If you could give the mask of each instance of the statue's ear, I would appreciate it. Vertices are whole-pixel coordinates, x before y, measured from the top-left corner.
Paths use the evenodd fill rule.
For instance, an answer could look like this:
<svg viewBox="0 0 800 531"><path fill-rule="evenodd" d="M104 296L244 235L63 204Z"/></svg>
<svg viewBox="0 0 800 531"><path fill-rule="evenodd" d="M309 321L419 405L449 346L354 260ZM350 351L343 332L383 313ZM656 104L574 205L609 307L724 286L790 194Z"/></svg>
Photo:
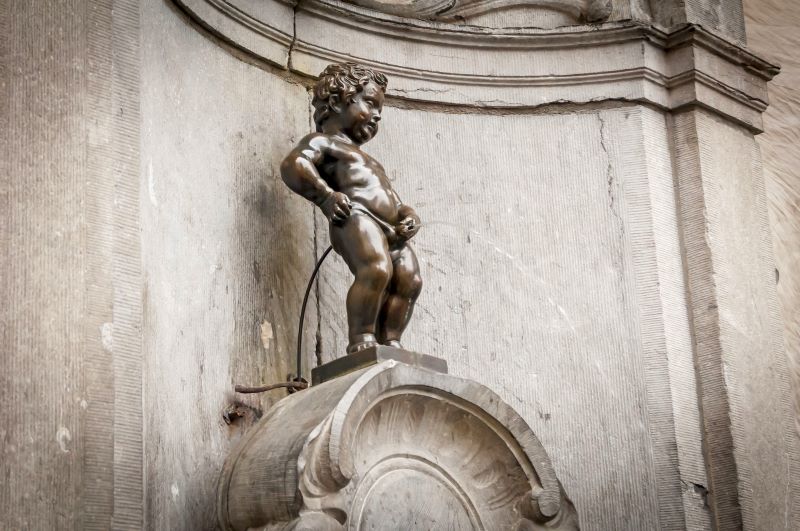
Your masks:
<svg viewBox="0 0 800 531"><path fill-rule="evenodd" d="M329 96L328 104L331 109L336 113L341 113L343 108L343 104L341 99L338 94L333 94Z"/></svg>

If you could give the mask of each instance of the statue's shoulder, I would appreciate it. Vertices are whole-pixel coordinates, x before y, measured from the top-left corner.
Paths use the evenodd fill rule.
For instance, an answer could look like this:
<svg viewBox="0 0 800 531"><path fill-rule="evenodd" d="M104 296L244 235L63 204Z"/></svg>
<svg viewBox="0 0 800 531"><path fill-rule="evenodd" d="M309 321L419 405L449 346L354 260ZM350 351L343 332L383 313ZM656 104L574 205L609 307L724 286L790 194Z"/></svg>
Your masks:
<svg viewBox="0 0 800 531"><path fill-rule="evenodd" d="M330 155L334 146L332 138L328 135L318 132L314 132L306 135L298 141L295 147L288 156L289 159L299 156L303 156L313 161L320 160L325 156Z"/></svg>
<svg viewBox="0 0 800 531"><path fill-rule="evenodd" d="M304 147L306 146L320 150L326 150L333 146L335 141L332 136L318 132L312 132L303 137L298 144L299 146Z"/></svg>
<svg viewBox="0 0 800 531"><path fill-rule="evenodd" d="M298 147L301 150L314 152L315 154L329 156L338 159L347 159L352 157L354 152L364 155L359 149L348 143L342 141L334 136L318 132L314 132L307 135L299 142Z"/></svg>

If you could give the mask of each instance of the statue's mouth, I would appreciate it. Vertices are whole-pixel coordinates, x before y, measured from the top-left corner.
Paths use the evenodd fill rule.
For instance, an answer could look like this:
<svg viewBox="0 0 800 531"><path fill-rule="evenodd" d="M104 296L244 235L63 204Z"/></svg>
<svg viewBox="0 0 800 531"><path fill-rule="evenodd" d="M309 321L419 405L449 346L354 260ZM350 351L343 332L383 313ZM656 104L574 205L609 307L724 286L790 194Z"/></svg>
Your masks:
<svg viewBox="0 0 800 531"><path fill-rule="evenodd" d="M378 126L376 122L366 122L359 128L360 136L364 137L365 140L373 138L376 134L378 130Z"/></svg>

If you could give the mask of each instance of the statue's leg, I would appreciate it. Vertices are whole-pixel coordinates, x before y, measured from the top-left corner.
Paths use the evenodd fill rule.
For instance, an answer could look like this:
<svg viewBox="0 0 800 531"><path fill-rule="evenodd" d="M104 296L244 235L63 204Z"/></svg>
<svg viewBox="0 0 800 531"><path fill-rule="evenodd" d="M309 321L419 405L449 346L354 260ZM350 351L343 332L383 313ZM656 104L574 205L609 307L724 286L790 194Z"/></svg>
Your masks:
<svg viewBox="0 0 800 531"><path fill-rule="evenodd" d="M346 304L349 330L349 338L348 353L353 353L377 343L376 332L377 318L386 296L386 289L392 277L393 269L386 238L382 230L375 222L365 215L352 214L341 226L332 225L330 229L331 241L334 248L347 264L355 278L347 296Z"/></svg>
<svg viewBox="0 0 800 531"><path fill-rule="evenodd" d="M412 249L409 245L404 244L391 253L393 264L393 276L388 288L389 293L381 311L378 324L379 336L381 343L399 347L402 334L411 318L415 302L422 289L422 281L419 271L418 261Z"/></svg>

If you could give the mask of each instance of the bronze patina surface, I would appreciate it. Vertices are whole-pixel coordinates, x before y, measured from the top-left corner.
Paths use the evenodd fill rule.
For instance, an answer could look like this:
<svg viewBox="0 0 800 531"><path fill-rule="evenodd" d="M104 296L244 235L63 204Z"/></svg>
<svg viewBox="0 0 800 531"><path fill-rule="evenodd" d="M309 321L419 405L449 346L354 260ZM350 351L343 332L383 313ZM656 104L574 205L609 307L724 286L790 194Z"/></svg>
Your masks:
<svg viewBox="0 0 800 531"><path fill-rule="evenodd" d="M317 131L304 137L282 162L281 171L284 182L295 192L317 205L328 219L332 247L344 260L355 277L346 300L349 334L348 355L380 344L401 348L401 337L409 321L422 285L417 259L409 243L420 228L420 220L413 208L403 203L393 188L381 164L360 148L378 133L387 80L382 73L351 63L328 65L314 89L313 101Z"/></svg>

